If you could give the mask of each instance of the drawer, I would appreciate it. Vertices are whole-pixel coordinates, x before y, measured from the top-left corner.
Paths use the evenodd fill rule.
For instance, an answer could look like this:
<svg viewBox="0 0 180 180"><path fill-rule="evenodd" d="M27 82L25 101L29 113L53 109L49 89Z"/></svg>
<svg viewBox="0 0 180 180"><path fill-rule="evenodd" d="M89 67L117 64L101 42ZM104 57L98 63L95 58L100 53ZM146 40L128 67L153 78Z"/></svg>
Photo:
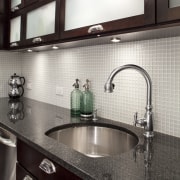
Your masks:
<svg viewBox="0 0 180 180"><path fill-rule="evenodd" d="M67 170L61 166L52 161L41 153L28 145L22 141L18 139L17 142L17 160L20 165L21 165L28 171L33 175L39 179L37 180L80 180L80 178L75 175ZM42 164L42 161L44 169L47 169L47 165L49 168L49 164L53 163L54 166L56 170L55 170L56 172L49 174L40 168L39 167L40 164ZM54 167L50 168L52 170L53 168ZM43 159L44 161L43 163Z"/></svg>
<svg viewBox="0 0 180 180"><path fill-rule="evenodd" d="M16 180L37 180L37 178L36 178L25 169L18 163L16 165Z"/></svg>

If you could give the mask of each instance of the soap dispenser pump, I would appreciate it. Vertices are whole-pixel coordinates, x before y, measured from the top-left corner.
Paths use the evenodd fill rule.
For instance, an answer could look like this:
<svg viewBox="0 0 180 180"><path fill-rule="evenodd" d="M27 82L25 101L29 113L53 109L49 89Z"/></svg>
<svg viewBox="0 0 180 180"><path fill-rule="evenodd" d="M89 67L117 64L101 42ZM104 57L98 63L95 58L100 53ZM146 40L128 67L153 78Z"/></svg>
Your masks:
<svg viewBox="0 0 180 180"><path fill-rule="evenodd" d="M89 84L90 82L87 78L86 82L87 83L82 86L86 89L82 92L81 103L80 108L81 106L80 112L81 112L80 116L86 118L92 117L93 113L93 94L89 89L90 84L89 86Z"/></svg>
<svg viewBox="0 0 180 180"><path fill-rule="evenodd" d="M71 115L78 115L76 116L80 115L80 102L82 94L82 93L79 89L79 79L76 79L76 82L73 84L74 88L74 89L71 93Z"/></svg>

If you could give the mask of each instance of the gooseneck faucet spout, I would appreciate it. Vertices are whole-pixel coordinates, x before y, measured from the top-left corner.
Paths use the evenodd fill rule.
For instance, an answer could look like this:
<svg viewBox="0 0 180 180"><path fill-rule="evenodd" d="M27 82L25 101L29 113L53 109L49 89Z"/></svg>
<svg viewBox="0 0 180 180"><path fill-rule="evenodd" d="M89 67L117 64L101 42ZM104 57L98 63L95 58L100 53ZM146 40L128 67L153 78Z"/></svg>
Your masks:
<svg viewBox="0 0 180 180"><path fill-rule="evenodd" d="M133 69L140 73L144 78L146 82L147 88L147 95L146 108L146 112L143 119L138 119L137 117L137 113L135 114L134 119L134 123L135 125L138 124L141 126L144 126L145 132L144 131L144 136L148 137L152 137L154 136L153 129L153 125L152 108L152 84L151 79L149 75L142 67L132 64L126 64L128 65L121 66L113 70L109 76L106 82L104 87L105 91L105 92L109 92L109 93L113 92L114 86L114 85L112 82L115 76L120 72L126 69Z"/></svg>

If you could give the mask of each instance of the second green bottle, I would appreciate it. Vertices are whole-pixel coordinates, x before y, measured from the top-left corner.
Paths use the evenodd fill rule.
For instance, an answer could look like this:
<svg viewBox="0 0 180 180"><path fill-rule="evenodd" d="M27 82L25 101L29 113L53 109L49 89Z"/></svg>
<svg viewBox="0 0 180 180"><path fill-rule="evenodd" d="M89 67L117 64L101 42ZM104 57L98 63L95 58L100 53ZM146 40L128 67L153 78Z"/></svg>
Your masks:
<svg viewBox="0 0 180 180"><path fill-rule="evenodd" d="M82 92L82 94L80 102L80 113L81 117L92 117L93 113L93 95L91 91L89 89L89 82L90 82L87 78L86 82L87 83L82 86L86 89Z"/></svg>

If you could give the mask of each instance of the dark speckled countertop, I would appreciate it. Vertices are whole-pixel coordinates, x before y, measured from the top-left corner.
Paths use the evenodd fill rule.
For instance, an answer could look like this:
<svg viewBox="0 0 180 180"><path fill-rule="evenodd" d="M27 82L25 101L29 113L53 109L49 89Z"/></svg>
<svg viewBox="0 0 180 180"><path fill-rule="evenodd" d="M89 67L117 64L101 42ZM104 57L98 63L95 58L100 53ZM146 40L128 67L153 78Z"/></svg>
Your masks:
<svg viewBox="0 0 180 180"><path fill-rule="evenodd" d="M142 135L143 130L129 125L105 119L99 118L99 120L95 122L83 122L78 118L72 118L68 109L63 108L25 98L21 99L21 103L23 105L19 113L21 114L20 119L12 120L12 113L10 107L9 98L0 98L0 126L7 129L14 134L20 139L36 149L60 165L77 175L83 179L112 180L180 180L180 138L173 137L155 132L155 138L151 141L144 139ZM104 124L104 126L109 126L114 125L118 127L122 127L128 129L134 133L139 137L139 144L133 149L120 155L110 156L111 157L92 158L88 157L70 148L63 144L57 142L53 139L45 135L45 132L52 128L72 123L85 123Z"/></svg>

